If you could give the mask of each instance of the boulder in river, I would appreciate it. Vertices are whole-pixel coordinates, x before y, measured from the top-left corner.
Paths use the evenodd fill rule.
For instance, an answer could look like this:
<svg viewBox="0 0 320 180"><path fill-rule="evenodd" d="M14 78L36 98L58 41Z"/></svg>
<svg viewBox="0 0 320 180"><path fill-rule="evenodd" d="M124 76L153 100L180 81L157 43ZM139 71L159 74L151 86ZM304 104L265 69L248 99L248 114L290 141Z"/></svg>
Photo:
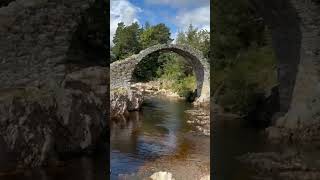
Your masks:
<svg viewBox="0 0 320 180"><path fill-rule="evenodd" d="M135 111L140 109L144 99L142 94L140 91L136 91L132 89L120 88L115 89L111 90L110 95L110 109L111 117L115 117L122 116L126 114L130 111Z"/></svg>

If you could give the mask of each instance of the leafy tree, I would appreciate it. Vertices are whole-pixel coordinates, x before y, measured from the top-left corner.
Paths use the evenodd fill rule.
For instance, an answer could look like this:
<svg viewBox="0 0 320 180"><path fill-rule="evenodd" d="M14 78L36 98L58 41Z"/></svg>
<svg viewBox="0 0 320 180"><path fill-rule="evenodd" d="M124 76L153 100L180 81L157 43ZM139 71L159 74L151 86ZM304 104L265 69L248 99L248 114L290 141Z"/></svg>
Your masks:
<svg viewBox="0 0 320 180"><path fill-rule="evenodd" d="M112 52L117 60L126 58L127 57L134 54L138 53L141 49L141 47L139 43L139 38L142 31L142 30L137 22L134 23L129 26L125 26L123 22L119 23L113 40L114 45L112 48Z"/></svg>
<svg viewBox="0 0 320 180"><path fill-rule="evenodd" d="M170 39L171 32L170 34L170 30L165 24L161 23L154 26L151 26L146 23L146 26L144 30L141 34L139 39L143 49L158 44L162 44L167 43L172 41L171 37Z"/></svg>
<svg viewBox="0 0 320 180"><path fill-rule="evenodd" d="M192 24L190 24L187 31L185 32L179 32L177 36L176 43L179 44L187 44L201 51L206 58L209 58L210 48L210 32L206 30L199 30L196 28L194 28Z"/></svg>
<svg viewBox="0 0 320 180"><path fill-rule="evenodd" d="M270 34L260 17L258 17L249 4L248 0L222 0L218 1L213 1L212 6L211 20L213 24L212 33L212 45L211 72L214 77L210 88L214 92L213 96L215 101L223 106L227 110L242 114L246 114L254 109L257 98L261 98L261 94L263 94L272 88L276 84L275 65L275 60L271 46L270 39Z"/></svg>
<svg viewBox="0 0 320 180"><path fill-rule="evenodd" d="M259 17L258 18L253 10L252 10L248 0L223 0L219 1L213 1L213 8L212 18L213 26L212 33L213 39L213 56L216 61L224 61L224 64L229 64L228 61L235 58L241 51L245 50L253 44L265 45L264 32L265 26Z"/></svg>
<svg viewBox="0 0 320 180"><path fill-rule="evenodd" d="M173 40L170 38L170 34L171 36L170 30L166 25L162 23L153 26L147 25L150 23L146 23L145 29L143 31L140 35L139 42L143 50L144 49L150 47L157 44L161 44L170 42ZM156 72L158 68L162 65L166 58L165 55L159 55L161 54L157 52L150 55L140 62L134 73L134 77L138 80L143 81L148 81L158 77Z"/></svg>
<svg viewBox="0 0 320 180"><path fill-rule="evenodd" d="M178 55L174 54L170 54L165 61L163 67L159 67L158 74L162 74L161 79L162 83L165 88L169 88L173 90L182 96L188 97L192 96L196 87L196 81L193 70L192 66L182 57ZM203 52L204 56L208 58L210 49L210 33L206 30L199 30L190 25L186 32L179 32L177 36L176 43L179 44L186 44L191 46Z"/></svg>

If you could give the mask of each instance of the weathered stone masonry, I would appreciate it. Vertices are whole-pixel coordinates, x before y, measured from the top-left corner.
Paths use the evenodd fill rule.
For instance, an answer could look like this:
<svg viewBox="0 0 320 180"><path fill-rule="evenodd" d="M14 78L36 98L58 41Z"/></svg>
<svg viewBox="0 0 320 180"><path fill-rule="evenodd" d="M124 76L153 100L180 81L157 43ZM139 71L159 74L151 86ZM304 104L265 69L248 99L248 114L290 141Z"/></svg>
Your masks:
<svg viewBox="0 0 320 180"><path fill-rule="evenodd" d="M75 0L71 1L55 0L8 0L0 6L0 133L9 149L17 154L17 161L23 165L30 166L44 165L66 153L73 153L86 152L94 148L105 139L108 124L106 118L108 113L107 109L108 75L108 68L102 66L107 64L107 52L104 45L108 43L106 5L107 1L93 0Z"/></svg>
<svg viewBox="0 0 320 180"><path fill-rule="evenodd" d="M272 31L274 47L279 69L278 73L279 83L280 109L281 115L276 124L278 126L292 129L315 123L319 123L320 119L320 45L320 2L315 0L250 0L262 15L265 21Z"/></svg>
<svg viewBox="0 0 320 180"><path fill-rule="evenodd" d="M111 88L122 87L127 87L133 82L132 75L135 68L140 61L147 56L152 53L161 51L162 52L174 52L182 56L192 66L196 76L197 82L197 93L198 97L197 101L202 102L209 102L210 86L209 81L210 83L210 74L209 65L207 59L203 57L201 52L191 47L186 45L166 44L159 44L161 45L156 45L146 49L142 51L138 54L131 56L124 60L117 61L111 64L110 67L111 84Z"/></svg>

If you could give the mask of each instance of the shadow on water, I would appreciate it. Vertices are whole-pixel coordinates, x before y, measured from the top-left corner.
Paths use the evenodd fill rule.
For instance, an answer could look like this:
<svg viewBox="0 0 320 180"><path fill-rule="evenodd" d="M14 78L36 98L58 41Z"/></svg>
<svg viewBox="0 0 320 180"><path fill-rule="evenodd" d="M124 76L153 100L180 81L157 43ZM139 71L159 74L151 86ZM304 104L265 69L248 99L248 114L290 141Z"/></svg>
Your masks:
<svg viewBox="0 0 320 180"><path fill-rule="evenodd" d="M132 112L127 120L122 120L112 121L111 126L111 135L110 139L111 151L110 157L111 161L111 179L116 179L121 174L129 174L136 173L145 163L150 162L160 157L173 155L189 146L186 143L181 136L181 134L190 130L190 128L186 122L186 115L184 111L191 108L191 104L187 103L184 101L164 99L160 97L154 97L146 100L140 112Z"/></svg>
<svg viewBox="0 0 320 180"><path fill-rule="evenodd" d="M263 128L258 128L247 120L241 119L230 119L223 117L216 117L213 129L214 130L212 143L213 143L213 164L212 168L214 169L213 173L216 180L247 180L256 179L257 173L252 168L245 164L241 163L237 158L248 153L264 152L293 153L304 154L306 162L311 167L320 167L320 161L318 161L320 156L320 148L315 146L312 144L302 146L293 144L272 144L265 137Z"/></svg>
<svg viewBox="0 0 320 180"><path fill-rule="evenodd" d="M63 162L60 167L48 168L20 169L16 169L17 164L14 158L14 154L10 153L5 147L4 144L3 139L0 139L0 180L72 180L79 179L83 180L104 179L108 179L107 157L106 148L103 148L93 156L87 157L74 158Z"/></svg>
<svg viewBox="0 0 320 180"><path fill-rule="evenodd" d="M259 130L253 127L248 125L244 120L240 119L230 119L222 117L217 117L214 124L213 143L213 167L216 179L221 180L246 180L250 179L252 172L241 164L236 158L248 152L254 152L263 149L262 137Z"/></svg>

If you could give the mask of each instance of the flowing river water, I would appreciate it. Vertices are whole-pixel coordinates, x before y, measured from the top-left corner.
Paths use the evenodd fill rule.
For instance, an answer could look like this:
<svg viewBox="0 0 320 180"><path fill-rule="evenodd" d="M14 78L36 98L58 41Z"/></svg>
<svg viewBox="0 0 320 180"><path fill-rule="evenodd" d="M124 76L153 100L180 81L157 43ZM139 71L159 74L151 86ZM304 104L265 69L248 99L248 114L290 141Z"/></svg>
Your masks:
<svg viewBox="0 0 320 180"><path fill-rule="evenodd" d="M212 166L215 179L220 180L247 180L264 179L262 180L273 179L267 175L258 175L259 169L255 169L247 164L242 164L238 158L249 153L265 153L272 152L284 154L296 154L303 155L303 163L309 167L314 168L320 168L320 146L317 146L312 143L307 144L303 146L299 144L273 143L266 139L263 128L256 128L251 121L240 119L221 117L217 116L213 124L213 141L211 141L213 148L213 159ZM273 164L265 164L269 167L273 167Z"/></svg>
<svg viewBox="0 0 320 180"><path fill-rule="evenodd" d="M16 168L16 163L13 154L9 153L4 147L2 142L0 142L0 180L73 180L77 179L86 180L104 180L108 179L107 173L108 175L107 157L107 153L102 151L92 156L84 157L74 157L68 160L61 162L59 166L29 169Z"/></svg>
<svg viewBox="0 0 320 180"><path fill-rule="evenodd" d="M312 148L304 149L300 147L293 147L274 145L266 142L262 134L262 130L254 127L244 120L221 117L217 117L213 122L213 133L212 131L213 141L211 142L213 162L210 162L210 138L193 132L193 127L187 124L187 120L191 117L184 112L193 107L188 103L182 100L170 100L166 98L155 97L146 100L140 112L134 112L130 114L129 119L123 121L119 120L111 122L110 142L110 164L111 176L108 177L108 164L106 150L89 157L81 157L73 158L64 162L62 166L47 168L23 169L14 170L15 162L12 155L4 148L2 139L0 137L0 180L71 180L75 179L94 180L112 179L115 180L122 174L137 174L148 178L153 172L162 171L168 171L172 173L176 180L182 179L187 180L195 180L204 175L209 173L210 163L216 180L246 180L253 179L255 172L247 166L238 162L237 157L250 152L254 152L283 151L289 149L303 152L310 159L310 163L318 162L320 168L320 150Z"/></svg>
<svg viewBox="0 0 320 180"><path fill-rule="evenodd" d="M188 116L184 111L192 108L192 105L182 100L174 100L161 97L154 97L146 100L140 112L132 112L129 118L124 121L112 121L110 131L110 162L111 174L108 178L108 163L107 159L108 155L106 150L87 157L74 157L62 162L58 167L52 167L28 169L15 168L16 164L14 159L14 155L4 148L3 143L0 138L0 180L67 180L80 179L89 180L118 179L119 174L124 174L139 173L145 177L149 177L153 171L171 171L174 175L176 179L195 179L205 173L209 174L210 158L210 138L196 133L192 132L193 128L187 124ZM147 168L155 168L151 170Z"/></svg>
<svg viewBox="0 0 320 180"><path fill-rule="evenodd" d="M207 168L209 167L210 157L209 147L210 145L210 137L199 135L191 135L192 128L187 123L188 116L185 111L192 108L191 104L187 103L183 100L170 100L166 98L156 97L146 99L142 107L142 111L131 113L129 119L114 121L111 126L111 135L110 140L111 146L110 154L111 164L111 179L116 180L122 174L136 174L143 169L146 177L157 171L170 171L176 179L182 178L187 179L193 175L196 176L194 172L183 172L188 165L191 167L197 165L193 162L196 158L199 164L207 162ZM168 167L174 164L175 167Z"/></svg>

